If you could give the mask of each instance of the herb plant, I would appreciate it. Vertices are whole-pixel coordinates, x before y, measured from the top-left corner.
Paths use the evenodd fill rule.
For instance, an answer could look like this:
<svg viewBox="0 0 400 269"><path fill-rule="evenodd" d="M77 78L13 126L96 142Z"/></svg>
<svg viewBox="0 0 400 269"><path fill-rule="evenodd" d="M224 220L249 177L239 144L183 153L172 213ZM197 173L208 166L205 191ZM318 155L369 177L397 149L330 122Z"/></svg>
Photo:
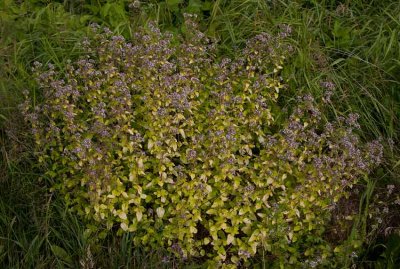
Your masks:
<svg viewBox="0 0 400 269"><path fill-rule="evenodd" d="M51 65L46 68L36 62L34 70L44 100L33 106L28 97L23 107L26 120L30 123L36 144L36 153L47 170L46 175L55 180L54 189L63 195L70 207L85 218L92 232L113 229L133 234L135 244L150 247L163 247L182 259L201 258L211 267L235 268L260 253L266 253L281 264L304 265L311 267L322 265L335 258L333 249L337 246L325 239L324 235L337 202L347 197L353 185L382 160L382 147L378 141L362 144L353 130L358 128L356 113L329 123L324 121L313 97L309 95L299 97L298 104L286 119L277 121L284 116L277 102L280 93L285 87L279 76L290 48L283 40L288 33L273 35L262 33L249 40L243 50L238 49L235 58L217 58L215 41L208 39L197 27L190 16L186 16L185 36L176 36L162 32L152 24L135 34L133 39L129 41L95 25L92 33L82 43L87 56L69 64L65 70L60 70Z"/></svg>

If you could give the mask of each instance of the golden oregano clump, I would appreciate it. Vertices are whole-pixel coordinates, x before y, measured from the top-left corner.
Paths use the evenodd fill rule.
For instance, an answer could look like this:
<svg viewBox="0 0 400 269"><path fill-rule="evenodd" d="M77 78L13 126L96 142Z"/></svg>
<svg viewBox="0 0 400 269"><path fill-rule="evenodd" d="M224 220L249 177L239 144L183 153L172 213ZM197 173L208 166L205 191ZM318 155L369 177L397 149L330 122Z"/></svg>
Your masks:
<svg viewBox="0 0 400 269"><path fill-rule="evenodd" d="M299 104L283 125L275 123L278 94L283 87L279 75L286 48L281 40L283 35L260 34L248 41L246 47L232 59L216 57L216 44L208 39L189 18L186 24L187 34L183 37L175 38L152 25L142 30L130 41L94 26L92 34L82 43L87 53L86 57L68 65L66 70L58 71L51 65L46 70L38 62L34 68L44 101L34 107L27 101L24 107L26 118L31 124L40 161L47 166L47 174L57 182L54 188L62 194L71 207L97 227L118 228L120 232L132 232L135 244L156 248L163 247L181 258L203 257L211 268L222 266L233 269L258 253L263 253L283 264L315 266L322 264L333 255L332 246L322 239L336 201L347 196L350 187L378 161L382 155L379 143L361 145L352 129L357 126L356 115L325 125L311 95L300 98Z"/></svg>

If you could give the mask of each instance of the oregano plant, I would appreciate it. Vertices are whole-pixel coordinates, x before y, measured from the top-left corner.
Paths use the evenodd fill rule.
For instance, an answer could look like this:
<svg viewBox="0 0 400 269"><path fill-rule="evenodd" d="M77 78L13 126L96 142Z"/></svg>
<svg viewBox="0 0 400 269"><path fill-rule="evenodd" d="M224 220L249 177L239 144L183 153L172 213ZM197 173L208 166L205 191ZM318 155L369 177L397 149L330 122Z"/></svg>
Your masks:
<svg viewBox="0 0 400 269"><path fill-rule="evenodd" d="M290 264L294 266L323 266L334 254L334 246L323 238L336 202L347 197L352 187L380 161L383 150L378 142L361 143L353 129L358 127L356 114L326 124L312 96L299 97L298 104L288 118L278 123L275 118L281 116L277 100L284 87L280 74L288 48L282 40L286 35L273 35L262 33L249 40L244 49L238 50L233 58L218 57L215 43L198 30L191 17L187 16L185 37L161 32L153 23L142 29L130 41L94 24L92 33L82 42L86 55L61 70L36 63L34 70L43 100L34 106L28 96L23 108L26 119L31 125L39 160L46 168L46 175L54 179L54 189L64 196L69 206L97 229L118 229L119 233L132 232L135 244L153 248L162 247L181 258L202 257L209 267L236 268L262 252L281 264Z"/></svg>

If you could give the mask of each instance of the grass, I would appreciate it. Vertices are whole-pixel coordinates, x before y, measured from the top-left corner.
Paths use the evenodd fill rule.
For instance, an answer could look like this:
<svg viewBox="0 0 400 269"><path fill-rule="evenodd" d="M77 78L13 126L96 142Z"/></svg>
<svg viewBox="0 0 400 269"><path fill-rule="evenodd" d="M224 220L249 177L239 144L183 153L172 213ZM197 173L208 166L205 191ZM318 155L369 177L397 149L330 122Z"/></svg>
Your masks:
<svg viewBox="0 0 400 269"><path fill-rule="evenodd" d="M369 229L368 210L373 194L384 189L387 184L400 185L399 143L400 91L400 7L397 1L307 1L215 0L209 5L202 0L197 8L190 4L171 5L171 1L143 1L141 8L132 10L122 1L94 1L85 1L90 7L68 1L49 4L45 1L19 1L7 0L0 4L0 146L2 152L0 162L0 263L2 268L177 268L184 266L176 259L162 264L163 251L148 252L132 246L130 234L119 237L106 237L100 249L95 249L87 239L84 226L77 217L68 211L62 199L47 190L51 184L44 179L40 181L42 169L36 164L31 148L31 140L17 112L17 106L21 101L21 93L24 88L35 92L35 84L29 72L33 61L51 62L62 68L68 59L75 59L81 53L77 41L85 34L88 22L93 21L106 25L128 37L132 35L135 28L154 18L165 29L179 31L183 12L190 10L197 12L201 20L201 26L209 35L220 39L220 55L232 54L232 48L243 46L248 38L263 31L274 32L280 24L289 24L294 29L290 41L295 51L288 60L282 76L289 86L280 102L289 109L298 94L309 93L321 98L325 92L320 86L320 81L332 81L337 86L330 105L324 109L326 118L333 118L349 112L360 113L360 136L366 140L382 137L386 148L385 162L380 171L368 178L360 202L359 225L353 226L367 238ZM386 237L382 234L375 234L369 242L368 250L357 261L359 268L396 268L399 264L396 242L400 242L397 237ZM393 147L388 143L389 139L395 142ZM399 230L398 224L389 223Z"/></svg>

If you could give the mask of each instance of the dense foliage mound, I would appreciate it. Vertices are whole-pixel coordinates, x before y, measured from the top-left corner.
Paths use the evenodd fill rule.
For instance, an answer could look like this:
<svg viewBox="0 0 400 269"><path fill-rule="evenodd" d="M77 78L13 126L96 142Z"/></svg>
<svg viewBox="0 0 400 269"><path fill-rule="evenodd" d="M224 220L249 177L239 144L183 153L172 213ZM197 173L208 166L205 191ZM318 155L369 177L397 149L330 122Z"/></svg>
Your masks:
<svg viewBox="0 0 400 269"><path fill-rule="evenodd" d="M92 34L82 42L87 56L69 65L66 70L57 71L55 67L44 68L37 62L35 69L44 101L34 106L27 101L24 107L26 118L31 124L40 161L47 167L47 174L56 181L55 189L59 191L74 210L99 227L118 228L120 232L132 232L136 244L153 247L164 247L182 258L202 257L212 266L236 267L260 252L284 264L301 263L307 267L325 263L333 254L332 246L324 240L324 233L337 201L347 196L350 188L380 160L382 151L377 141L363 146L352 130L357 127L357 115L325 124L311 96L299 97L299 105L287 120L276 121L276 117L282 117L277 101L280 91L284 88L279 76L287 48L281 40L286 33L274 36L261 34L248 41L247 46L232 59L216 59L215 46L188 18L186 36L177 38L150 25L136 34L131 42L95 26Z"/></svg>

